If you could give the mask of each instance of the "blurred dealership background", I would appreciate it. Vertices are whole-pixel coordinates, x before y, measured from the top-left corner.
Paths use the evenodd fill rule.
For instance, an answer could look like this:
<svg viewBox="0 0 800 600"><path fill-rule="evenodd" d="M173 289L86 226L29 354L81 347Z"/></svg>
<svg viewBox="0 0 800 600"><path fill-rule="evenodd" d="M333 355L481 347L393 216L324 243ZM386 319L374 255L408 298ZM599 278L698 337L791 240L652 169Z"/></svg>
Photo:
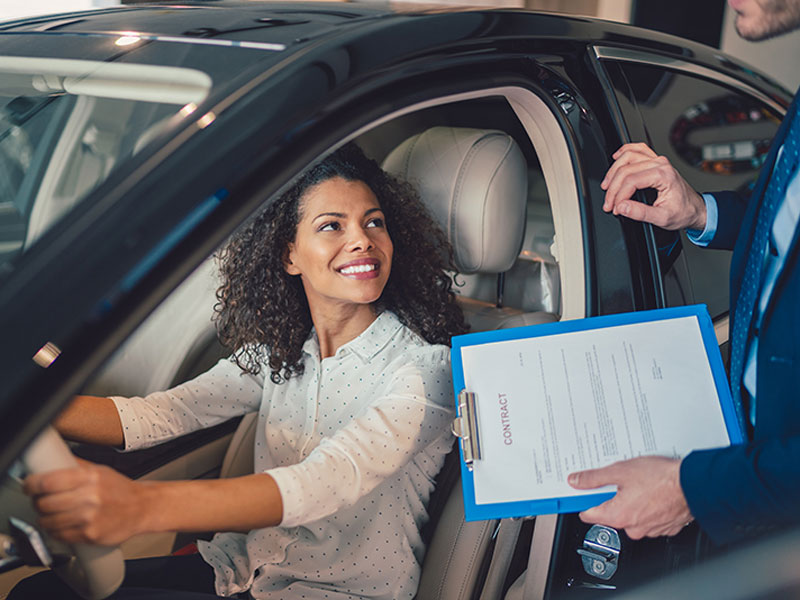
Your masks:
<svg viewBox="0 0 800 600"><path fill-rule="evenodd" d="M800 70L795 62L800 53L800 32L762 43L747 42L737 36L733 27L734 14L725 0L671 0L667 2L651 0L395 0L399 2L429 4L447 4L502 7L519 7L591 16L638 25L686 37L720 49L745 61L771 76L793 91L800 85ZM43 14L145 3L148 0L0 0L0 21ZM387 0L365 0L382 4Z"/></svg>

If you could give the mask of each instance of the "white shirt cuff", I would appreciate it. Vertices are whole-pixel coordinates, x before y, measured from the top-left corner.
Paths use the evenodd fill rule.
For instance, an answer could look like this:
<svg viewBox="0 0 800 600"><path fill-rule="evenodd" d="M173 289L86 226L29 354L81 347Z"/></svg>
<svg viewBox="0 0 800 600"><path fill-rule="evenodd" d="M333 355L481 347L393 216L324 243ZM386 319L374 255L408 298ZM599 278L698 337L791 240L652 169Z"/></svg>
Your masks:
<svg viewBox="0 0 800 600"><path fill-rule="evenodd" d="M292 466L271 468L263 472L271 476L275 481L278 487L282 502L283 509L282 519L279 525L282 527L293 527L303 523L304 511L303 504L306 498L306 493L302 479L296 475L297 465Z"/></svg>
<svg viewBox="0 0 800 600"><path fill-rule="evenodd" d="M718 223L718 208L715 197L710 194L702 194L706 209L706 215L707 215L705 228L701 231L697 230L687 230L687 235L690 241L698 246L704 247L708 245L714 237L717 231Z"/></svg>
<svg viewBox="0 0 800 600"><path fill-rule="evenodd" d="M143 400L137 397L131 398L116 396L109 397L115 405L123 431L124 441L123 447L117 449L125 452L141 448L147 446L150 439L144 422L137 414L135 403Z"/></svg>

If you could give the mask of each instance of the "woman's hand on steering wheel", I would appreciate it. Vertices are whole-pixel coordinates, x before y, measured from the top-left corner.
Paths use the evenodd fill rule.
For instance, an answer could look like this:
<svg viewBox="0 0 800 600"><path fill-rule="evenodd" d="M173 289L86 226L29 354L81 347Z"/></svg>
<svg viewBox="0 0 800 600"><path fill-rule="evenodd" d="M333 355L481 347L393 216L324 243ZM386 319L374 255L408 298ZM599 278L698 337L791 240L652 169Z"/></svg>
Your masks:
<svg viewBox="0 0 800 600"><path fill-rule="evenodd" d="M70 558L58 565L52 565L53 570L80 596L89 600L98 600L110 596L121 584L125 572L122 552L112 544L111 545L78 543L70 544ZM80 478L79 471L98 466L85 463L78 463L66 444L52 427L46 427L30 445L23 456L23 463L30 474L23 486L35 496L34 503L61 492L46 492L51 484L48 474L66 473L65 480L74 481L73 477ZM49 511L53 511L53 506L47 506L52 502L57 508L62 503L58 500L47 500L44 508ZM62 498L75 498L77 494L65 494ZM66 513L70 512L65 505L59 511ZM75 484L66 486L75 491ZM121 540L125 534L117 536Z"/></svg>
<svg viewBox="0 0 800 600"><path fill-rule="evenodd" d="M32 497L35 507L40 514L39 524L50 536L68 543L85 543L106 546L116 545L142 531L143 517L146 513L142 491L143 484L135 482L110 468L78 459L78 467L57 470L29 475L24 482L23 490Z"/></svg>

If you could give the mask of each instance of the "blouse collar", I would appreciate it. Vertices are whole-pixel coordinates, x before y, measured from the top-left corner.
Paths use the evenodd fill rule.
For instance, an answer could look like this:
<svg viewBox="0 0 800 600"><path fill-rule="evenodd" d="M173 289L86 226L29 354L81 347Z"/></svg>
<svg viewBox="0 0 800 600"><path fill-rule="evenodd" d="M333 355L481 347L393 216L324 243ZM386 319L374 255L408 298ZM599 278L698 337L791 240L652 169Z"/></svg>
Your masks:
<svg viewBox="0 0 800 600"><path fill-rule="evenodd" d="M340 358L350 351L364 362L368 362L385 347L403 325L393 312L385 310L357 337L338 348L334 356ZM319 359L319 345L316 332L313 328L311 334L304 344L303 351L312 357Z"/></svg>

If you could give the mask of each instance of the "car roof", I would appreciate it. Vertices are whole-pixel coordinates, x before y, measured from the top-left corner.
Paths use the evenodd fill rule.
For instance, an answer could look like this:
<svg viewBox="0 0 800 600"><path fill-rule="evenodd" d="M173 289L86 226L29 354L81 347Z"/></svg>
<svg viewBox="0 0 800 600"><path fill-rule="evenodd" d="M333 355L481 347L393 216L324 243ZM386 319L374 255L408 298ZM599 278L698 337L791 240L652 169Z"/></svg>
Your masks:
<svg viewBox="0 0 800 600"><path fill-rule="evenodd" d="M426 36L426 42L418 45L433 47L448 37L447 24L458 19L459 13L468 12L484 15L490 26L473 30L468 34L474 39L525 37L627 46L648 50L682 60L692 60L749 80L753 83L779 87L774 80L712 48L671 35L619 23L587 17L536 11L448 6L425 4L338 2L272 2L223 0L213 2L151 3L33 17L0 23L0 35L33 32L51 35L117 36L127 31L146 36L199 41L248 47L263 44L262 49L279 50L284 57L302 50L323 38L341 38L343 43L352 38L341 34L368 29L374 32L375 24L388 31L401 24L405 27L413 20L418 21L420 34ZM421 16L436 20L438 27L426 26ZM396 55L389 47L382 53L391 61Z"/></svg>
<svg viewBox="0 0 800 600"><path fill-rule="evenodd" d="M133 32L156 35L235 39L242 41L276 43L291 45L302 45L312 39L342 27L392 14L390 10L372 5L324 2L216 2L212 4L201 2L151 4L47 15L0 23L0 33L38 32L91 35L117 35L121 32Z"/></svg>

